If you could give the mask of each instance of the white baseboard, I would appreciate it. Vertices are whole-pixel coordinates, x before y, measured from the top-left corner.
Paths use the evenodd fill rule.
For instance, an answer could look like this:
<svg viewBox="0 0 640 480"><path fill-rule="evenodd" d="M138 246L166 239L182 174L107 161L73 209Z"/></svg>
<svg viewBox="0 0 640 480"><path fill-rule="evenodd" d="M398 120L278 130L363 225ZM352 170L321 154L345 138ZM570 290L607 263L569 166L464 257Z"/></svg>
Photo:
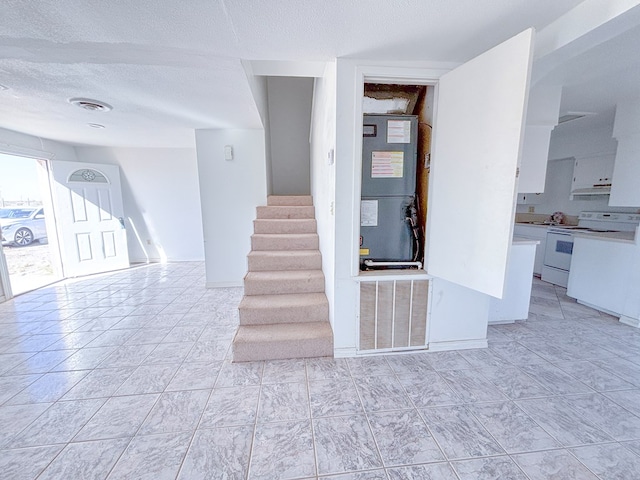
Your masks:
<svg viewBox="0 0 640 480"><path fill-rule="evenodd" d="M161 259L159 257L157 258L148 258L144 257L146 258L130 258L130 264L149 264L162 263Z"/></svg>
<svg viewBox="0 0 640 480"><path fill-rule="evenodd" d="M638 328L640 328L640 319L636 318L634 318L622 315L619 319L619 322L623 323L623 324Z"/></svg>
<svg viewBox="0 0 640 480"><path fill-rule="evenodd" d="M355 357L356 355L356 348L354 347L344 347L340 348L334 348L334 358L346 358Z"/></svg>
<svg viewBox="0 0 640 480"><path fill-rule="evenodd" d="M218 288L240 287L243 287L243 283L244 282L241 281L237 282L206 282L205 286L209 289Z"/></svg>
<svg viewBox="0 0 640 480"><path fill-rule="evenodd" d="M495 325L514 324L515 322L515 320L489 320L488 323L488 325Z"/></svg>
<svg viewBox="0 0 640 480"><path fill-rule="evenodd" d="M487 339L478 339L474 340L447 341L441 342L429 342L428 351L432 352L470 349L487 348L488 344Z"/></svg>

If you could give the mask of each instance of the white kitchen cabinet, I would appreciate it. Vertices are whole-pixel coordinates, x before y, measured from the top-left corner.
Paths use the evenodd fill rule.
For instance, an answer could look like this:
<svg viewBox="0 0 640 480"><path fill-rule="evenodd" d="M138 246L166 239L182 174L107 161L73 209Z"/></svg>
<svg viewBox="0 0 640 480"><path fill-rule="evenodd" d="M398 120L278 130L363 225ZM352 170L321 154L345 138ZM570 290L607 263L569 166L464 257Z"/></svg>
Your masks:
<svg viewBox="0 0 640 480"><path fill-rule="evenodd" d="M525 239L538 241L540 242L537 246L535 253L535 258L533 268L533 273L537 275L541 275L544 259L546 242L547 226L541 225L514 224L514 237L520 237Z"/></svg>
<svg viewBox="0 0 640 480"><path fill-rule="evenodd" d="M605 312L621 317L622 322L636 326L640 323L640 298L637 293L640 289L640 245L633 241L614 241L596 237L580 237L578 234L575 238L567 291L568 296L576 298L578 302Z"/></svg>
<svg viewBox="0 0 640 480"><path fill-rule="evenodd" d="M543 193L520 193L517 197L517 203L520 204L530 205L534 205L542 203L543 199Z"/></svg>
<svg viewBox="0 0 640 480"><path fill-rule="evenodd" d="M532 286L534 259L537 241L521 238L515 236L512 244L507 272L505 292L502 299L491 297L489 307L489 324L512 323L517 320L526 320L528 316Z"/></svg>
<svg viewBox="0 0 640 480"><path fill-rule="evenodd" d="M613 182L608 205L619 207L640 207L640 188L638 188L638 181L640 173L640 98L617 103L613 132L613 137L618 141L613 174Z"/></svg>
<svg viewBox="0 0 640 480"><path fill-rule="evenodd" d="M571 195L583 195L606 194L610 193L614 167L615 154L604 154L596 156L576 159L574 165L574 172L571 191Z"/></svg>
<svg viewBox="0 0 640 480"><path fill-rule="evenodd" d="M638 179L640 179L640 134L635 135L630 135L620 138L618 145L615 161L609 205L619 207L640 207L640 188L638 188Z"/></svg>
<svg viewBox="0 0 640 480"><path fill-rule="evenodd" d="M544 192L551 134L558 123L562 87L552 86L536 84L530 88L520 164L518 182L518 193Z"/></svg>

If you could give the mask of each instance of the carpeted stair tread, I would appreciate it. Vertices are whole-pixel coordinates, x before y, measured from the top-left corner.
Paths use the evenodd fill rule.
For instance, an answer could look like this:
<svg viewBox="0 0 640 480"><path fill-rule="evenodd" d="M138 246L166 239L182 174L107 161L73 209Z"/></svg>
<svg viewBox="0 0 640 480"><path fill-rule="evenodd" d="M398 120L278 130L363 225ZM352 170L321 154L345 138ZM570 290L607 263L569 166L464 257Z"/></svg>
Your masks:
<svg viewBox="0 0 640 480"><path fill-rule="evenodd" d="M233 357L236 362L264 360L313 357L333 356L333 334L329 322L310 322L308 323L256 325L240 326L233 341Z"/></svg>
<svg viewBox="0 0 640 480"><path fill-rule="evenodd" d="M258 206L256 210L257 214L257 219L310 219L315 218L315 210L313 206Z"/></svg>
<svg viewBox="0 0 640 480"><path fill-rule="evenodd" d="M256 325L274 323L305 323L317 321L329 321L328 299L324 293L310 293L306 294L289 294L245 296L239 306L240 325Z"/></svg>
<svg viewBox="0 0 640 480"><path fill-rule="evenodd" d="M256 251L261 250L309 250L318 249L319 245L319 236L315 233L303 233L299 234L255 234L251 236L251 240L252 250Z"/></svg>
<svg viewBox="0 0 640 480"><path fill-rule="evenodd" d="M248 272L244 279L245 295L263 295L293 293L309 293L324 292L324 276L322 270L292 270L290 271L280 271Z"/></svg>
<svg viewBox="0 0 640 480"><path fill-rule="evenodd" d="M289 270L312 270L321 269L322 265L322 257L318 249L314 250L292 250L288 251L276 250L258 250L250 252L247 256L248 268L249 271L266 271Z"/></svg>
<svg viewBox="0 0 640 480"><path fill-rule="evenodd" d="M305 233L316 233L317 229L317 223L315 219L311 218L306 218L302 219L258 219L254 220L254 234L272 234Z"/></svg>
<svg viewBox="0 0 640 480"><path fill-rule="evenodd" d="M312 196L308 195L269 195L267 198L267 206L309 206L313 205Z"/></svg>

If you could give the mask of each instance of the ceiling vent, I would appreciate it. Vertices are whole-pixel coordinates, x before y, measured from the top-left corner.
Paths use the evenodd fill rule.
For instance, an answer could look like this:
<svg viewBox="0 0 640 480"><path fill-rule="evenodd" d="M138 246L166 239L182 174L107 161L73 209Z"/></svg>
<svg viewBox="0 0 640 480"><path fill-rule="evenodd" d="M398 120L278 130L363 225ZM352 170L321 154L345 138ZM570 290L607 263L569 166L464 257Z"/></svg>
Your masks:
<svg viewBox="0 0 640 480"><path fill-rule="evenodd" d="M596 114L593 112L567 112L566 114L559 117L558 124L562 124L570 122L587 116L592 116Z"/></svg>
<svg viewBox="0 0 640 480"><path fill-rule="evenodd" d="M96 111L105 112L112 110L112 107L107 103L92 99L84 98L72 98L68 100L70 103L86 110L92 111Z"/></svg>

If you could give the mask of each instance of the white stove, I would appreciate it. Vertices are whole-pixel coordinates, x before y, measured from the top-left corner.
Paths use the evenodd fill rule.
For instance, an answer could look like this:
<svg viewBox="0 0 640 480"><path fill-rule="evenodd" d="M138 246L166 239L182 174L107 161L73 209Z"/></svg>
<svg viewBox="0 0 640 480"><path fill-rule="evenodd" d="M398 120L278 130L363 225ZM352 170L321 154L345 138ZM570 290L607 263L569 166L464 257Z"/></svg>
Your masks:
<svg viewBox="0 0 640 480"><path fill-rule="evenodd" d="M566 287L568 282L569 272L573 247L573 234L578 232L582 234L627 231L634 231L640 223L640 214L600 212L581 212L577 226L562 225L550 226L547 231L547 236L544 263L541 277L543 281Z"/></svg>

